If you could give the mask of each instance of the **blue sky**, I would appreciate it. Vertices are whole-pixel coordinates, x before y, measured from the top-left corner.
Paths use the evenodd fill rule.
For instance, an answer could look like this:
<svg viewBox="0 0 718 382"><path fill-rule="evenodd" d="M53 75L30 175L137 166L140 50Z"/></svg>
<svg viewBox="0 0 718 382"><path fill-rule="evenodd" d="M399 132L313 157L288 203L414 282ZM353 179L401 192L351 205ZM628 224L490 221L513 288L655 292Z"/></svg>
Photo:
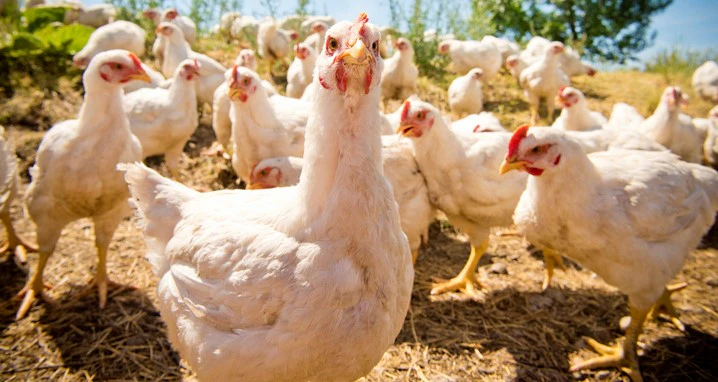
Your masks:
<svg viewBox="0 0 718 382"><path fill-rule="evenodd" d="M654 46L640 53L639 58L644 59L651 58L655 53L663 49L679 46L685 48L704 50L710 48L718 50L718 23L716 19L718 15L718 0L674 0L673 4L663 12L654 17L651 27L657 31L657 35ZM363 11L369 15L371 22L380 25L389 24L388 0L350 1L310 0L310 11L315 11L320 14L326 13L340 20L353 20L357 14ZM241 11L246 14L261 16L266 14L259 0L245 0ZM279 15L292 14L296 6L296 0L279 0ZM184 8L189 4L189 0L169 0L168 4L176 4L180 10ZM103 3L103 0L83 0L87 4Z"/></svg>

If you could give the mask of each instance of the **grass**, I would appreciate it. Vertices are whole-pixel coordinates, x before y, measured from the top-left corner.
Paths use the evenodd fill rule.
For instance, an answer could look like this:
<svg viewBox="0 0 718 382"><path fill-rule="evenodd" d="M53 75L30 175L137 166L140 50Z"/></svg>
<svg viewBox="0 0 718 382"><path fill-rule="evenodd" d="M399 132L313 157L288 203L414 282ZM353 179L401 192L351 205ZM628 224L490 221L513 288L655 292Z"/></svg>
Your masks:
<svg viewBox="0 0 718 382"><path fill-rule="evenodd" d="M580 338L588 335L609 343L621 335L617 321L628 312L624 296L588 271L570 262L567 271L556 273L554 286L544 293L540 291L543 263L522 238L492 234L491 244L478 269L478 277L484 284L484 296L478 301L466 301L455 295L430 297L432 277L448 278L459 272L470 252L466 237L442 220L431 225L429 246L422 249L417 265L411 308L399 337L365 381L511 381L628 380L618 370L606 370L573 375L567 372L570 361L591 356ZM16 323L13 318L19 302L11 298L21 289L30 266L36 264L37 254L30 254L29 264L17 264L9 253L0 256L0 379L10 381L193 380L193 376L167 341L165 328L156 309L156 279L143 257L146 246L131 217L121 223L110 248L108 271L111 279L134 286L135 290L111 294L106 309L99 311L95 295L76 296L93 274L96 262L91 224L87 219L74 222L67 227L46 270L46 281L55 287L48 293L60 302L60 308L41 304L31 310L27 318ZM664 321L649 322L641 339L640 362L645 380L680 381L718 381L718 364L714 361L718 346L718 249L718 232L710 232L703 247L693 252L676 281L687 281L690 286L673 299L689 330L683 334ZM59 81L58 91L25 88L10 99L0 100L0 117L15 145L23 177L23 190L28 180L25 170L33 163L35 151L44 131L55 122L75 116L83 99L75 77ZM616 101L632 104L645 116L652 112L664 87L678 83L692 98L684 112L694 116L705 116L712 104L696 98L685 75L620 71L576 78L573 84L587 94L589 106L607 115ZM185 149L180 181L201 191L238 187L230 164L220 157L202 155L214 140L209 109L203 108L199 127ZM514 79L504 74L485 87L486 109L496 113L504 126L511 128L526 122L530 114ZM454 76L448 76L443 84L422 77L419 82L419 95L449 114L445 87ZM211 41L200 43L201 50L229 66L241 47ZM22 212L20 199L13 203L12 214L19 233L34 241L34 225ZM509 274L493 274L488 271L492 263L505 264ZM259 60L259 72L269 80L266 62ZM391 100L387 109L395 110L401 102ZM159 160L150 163L166 173Z"/></svg>

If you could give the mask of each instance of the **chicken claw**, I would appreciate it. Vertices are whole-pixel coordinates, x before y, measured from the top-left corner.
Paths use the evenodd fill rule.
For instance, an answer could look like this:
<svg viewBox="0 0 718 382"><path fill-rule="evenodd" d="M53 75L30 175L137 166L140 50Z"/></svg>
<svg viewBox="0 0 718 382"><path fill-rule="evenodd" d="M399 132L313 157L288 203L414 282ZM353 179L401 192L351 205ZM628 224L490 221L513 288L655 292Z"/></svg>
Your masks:
<svg viewBox="0 0 718 382"><path fill-rule="evenodd" d="M567 270L563 262L563 259L561 255L550 249L546 248L542 251L544 256L545 268L544 278L542 286L542 291L545 291L550 285L553 276L554 270L556 266L562 270Z"/></svg>
<svg viewBox="0 0 718 382"><path fill-rule="evenodd" d="M600 354L600 356L572 365L569 371L572 372L589 369L615 367L619 368L629 376L633 382L642 382L642 377L639 368L635 353L627 355L623 346L619 345L613 346L609 346L602 344L591 338L584 338L584 341L595 351Z"/></svg>
<svg viewBox="0 0 718 382"><path fill-rule="evenodd" d="M37 296L40 296L42 300L51 305L55 305L55 303L44 291L45 285L43 281L43 272L50 255L49 253L40 252L36 269L31 278L25 286L16 296L18 299L23 296L23 300L19 309L16 315L16 320L22 319L35 301Z"/></svg>
<svg viewBox="0 0 718 382"><path fill-rule="evenodd" d="M124 290L135 290L137 287L121 284L108 279L105 275L104 277L98 275L89 280L87 286L72 299L76 300L88 294L93 289L97 287L100 309L102 309L106 306L107 300L107 293L109 289Z"/></svg>
<svg viewBox="0 0 718 382"><path fill-rule="evenodd" d="M671 301L671 295L674 293L686 288L688 284L686 283L674 284L666 287L663 293L652 308L649 314L649 318L653 319L657 319L659 315L664 314L669 317L670 321L675 325L678 330L685 332L685 325L680 320L677 312Z"/></svg>
<svg viewBox="0 0 718 382"><path fill-rule="evenodd" d="M461 272L455 277L449 280L445 280L437 279L438 283L435 283L430 295L436 295L447 292L459 290L473 299L478 299L480 295L479 291L482 287L481 283L476 279L475 272L481 257L488 246L488 240L479 246L478 248L472 245L470 257Z"/></svg>

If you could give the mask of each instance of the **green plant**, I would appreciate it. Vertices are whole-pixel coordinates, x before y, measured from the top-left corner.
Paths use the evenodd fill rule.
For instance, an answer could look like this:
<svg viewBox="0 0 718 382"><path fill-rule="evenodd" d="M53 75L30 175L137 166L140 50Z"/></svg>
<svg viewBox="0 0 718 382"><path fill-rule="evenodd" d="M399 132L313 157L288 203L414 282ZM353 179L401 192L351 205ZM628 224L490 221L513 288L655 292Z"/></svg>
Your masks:
<svg viewBox="0 0 718 382"><path fill-rule="evenodd" d="M678 46L662 50L653 55L651 59L646 62L644 71L661 74L670 82L676 74L685 77L690 77L697 68L705 62L709 60L718 61L718 50L714 49L698 50L685 48Z"/></svg>

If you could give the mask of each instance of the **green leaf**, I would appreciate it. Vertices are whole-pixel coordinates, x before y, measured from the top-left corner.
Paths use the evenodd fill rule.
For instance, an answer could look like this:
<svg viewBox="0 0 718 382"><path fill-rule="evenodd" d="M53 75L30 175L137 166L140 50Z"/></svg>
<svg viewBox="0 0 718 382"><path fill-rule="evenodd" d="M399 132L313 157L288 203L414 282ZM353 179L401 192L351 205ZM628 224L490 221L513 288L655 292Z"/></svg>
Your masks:
<svg viewBox="0 0 718 382"><path fill-rule="evenodd" d="M36 7L25 10L22 15L25 20L27 31L32 32L54 22L64 22L66 10L71 8L66 6L58 6L54 7Z"/></svg>
<svg viewBox="0 0 718 382"><path fill-rule="evenodd" d="M12 46L11 56L16 57L20 57L26 55L38 54L47 48L47 44L36 36L32 34L24 32L21 32L14 35Z"/></svg>
<svg viewBox="0 0 718 382"><path fill-rule="evenodd" d="M47 44L63 50L69 55L73 55L84 47L94 29L83 25L75 24L58 27L48 25L33 34Z"/></svg>

